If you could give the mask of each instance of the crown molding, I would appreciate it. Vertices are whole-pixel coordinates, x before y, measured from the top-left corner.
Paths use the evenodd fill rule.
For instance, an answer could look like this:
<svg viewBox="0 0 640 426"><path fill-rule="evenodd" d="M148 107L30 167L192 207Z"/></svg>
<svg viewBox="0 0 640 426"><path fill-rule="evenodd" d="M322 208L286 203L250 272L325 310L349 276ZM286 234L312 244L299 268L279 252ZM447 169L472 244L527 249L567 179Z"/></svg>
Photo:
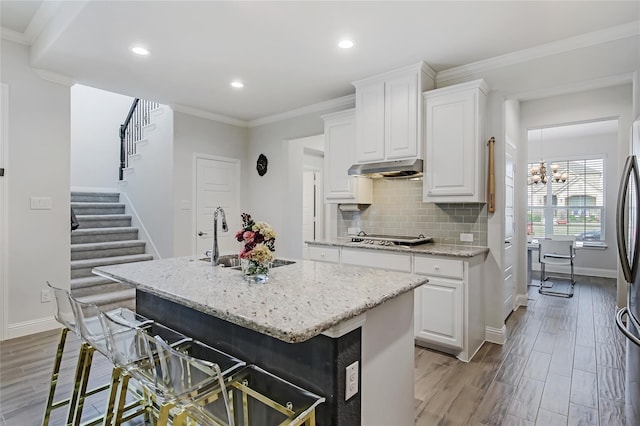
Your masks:
<svg viewBox="0 0 640 426"><path fill-rule="evenodd" d="M60 74L46 70L36 68L32 68L35 73L41 78L48 81L58 84L68 86L72 86L77 83L73 78Z"/></svg>
<svg viewBox="0 0 640 426"><path fill-rule="evenodd" d="M27 39L24 34L4 27L0 27L0 37L5 40L24 45L30 45L30 43Z"/></svg>
<svg viewBox="0 0 640 426"><path fill-rule="evenodd" d="M545 44L480 61L475 62L439 72L436 76L436 84L446 83L452 80L463 79L476 74L549 56L617 40L640 35L640 19L632 22L602 30L588 33L558 41Z"/></svg>
<svg viewBox="0 0 640 426"><path fill-rule="evenodd" d="M183 113L210 120L233 125L239 127L249 127L249 122L245 120L238 119L214 113L183 105L177 104L173 104L169 106L175 111Z"/></svg>
<svg viewBox="0 0 640 426"><path fill-rule="evenodd" d="M24 33L25 38L28 40L29 44L33 44L42 31L51 20L60 6L61 2L60 0L50 0L48 1L43 1L31 20Z"/></svg>
<svg viewBox="0 0 640 426"><path fill-rule="evenodd" d="M255 127L288 119L317 112L325 111L330 109L351 108L355 107L355 96L354 94L332 99L285 112L249 121L248 123L248 127Z"/></svg>
<svg viewBox="0 0 640 426"><path fill-rule="evenodd" d="M601 78L583 81L572 84L566 84L542 90L538 90L515 92L505 94L505 99L516 99L520 101L526 101L574 93L616 86L624 84L633 84L635 73L630 72L621 74L609 76Z"/></svg>

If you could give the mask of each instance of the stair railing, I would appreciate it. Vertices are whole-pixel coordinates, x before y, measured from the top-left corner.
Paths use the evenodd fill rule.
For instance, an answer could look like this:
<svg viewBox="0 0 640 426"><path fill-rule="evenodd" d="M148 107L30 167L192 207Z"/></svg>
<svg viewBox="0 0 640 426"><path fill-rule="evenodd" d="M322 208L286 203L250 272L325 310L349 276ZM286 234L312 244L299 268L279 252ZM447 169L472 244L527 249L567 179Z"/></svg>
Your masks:
<svg viewBox="0 0 640 426"><path fill-rule="evenodd" d="M151 101L135 98L131 106L123 124L121 124L119 129L120 149L119 180L123 180L124 169L129 168L129 160L132 155L136 154L137 150L136 142L142 140L142 130L146 125L150 124L150 112L159 107L159 103Z"/></svg>

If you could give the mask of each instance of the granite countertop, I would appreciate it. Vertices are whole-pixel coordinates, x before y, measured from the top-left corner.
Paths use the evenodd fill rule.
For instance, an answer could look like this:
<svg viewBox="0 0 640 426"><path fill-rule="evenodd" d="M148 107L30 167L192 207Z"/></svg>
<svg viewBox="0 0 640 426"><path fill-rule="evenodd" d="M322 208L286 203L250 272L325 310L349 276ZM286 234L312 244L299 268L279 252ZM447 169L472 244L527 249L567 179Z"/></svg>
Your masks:
<svg viewBox="0 0 640 426"><path fill-rule="evenodd" d="M210 263L187 257L182 257L99 267L93 269L93 273L121 282L130 284L141 290L175 302L246 328L292 343L305 341L345 321L353 318L395 297L412 290L428 281L426 277L413 274L296 259L295 264L270 269L269 283L261 285L247 282L243 279L240 271L218 266L213 268Z"/></svg>
<svg viewBox="0 0 640 426"><path fill-rule="evenodd" d="M366 249L413 253L418 254L440 255L444 256L461 257L465 258L488 253L490 248L483 246L457 245L451 244L429 243L412 246L388 246L372 244L358 243L351 242L351 238L336 238L336 239L316 241L305 241L309 244L343 247L349 248L349 247Z"/></svg>

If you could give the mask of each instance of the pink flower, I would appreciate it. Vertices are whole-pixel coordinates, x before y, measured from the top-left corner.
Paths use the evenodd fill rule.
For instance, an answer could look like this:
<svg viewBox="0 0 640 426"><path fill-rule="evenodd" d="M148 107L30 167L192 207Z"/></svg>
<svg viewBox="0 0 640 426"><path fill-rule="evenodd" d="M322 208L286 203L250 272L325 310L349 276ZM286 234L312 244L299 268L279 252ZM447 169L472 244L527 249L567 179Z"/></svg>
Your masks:
<svg viewBox="0 0 640 426"><path fill-rule="evenodd" d="M250 243L254 242L255 234L253 231L245 231L243 235L243 238L246 243Z"/></svg>
<svg viewBox="0 0 640 426"><path fill-rule="evenodd" d="M243 238L244 230L240 229L242 230L237 231L235 235L235 239L239 242L242 242L243 240Z"/></svg>
<svg viewBox="0 0 640 426"><path fill-rule="evenodd" d="M244 248L240 251L239 256L241 259L245 259L249 257L250 255L250 250L248 250L245 248Z"/></svg>

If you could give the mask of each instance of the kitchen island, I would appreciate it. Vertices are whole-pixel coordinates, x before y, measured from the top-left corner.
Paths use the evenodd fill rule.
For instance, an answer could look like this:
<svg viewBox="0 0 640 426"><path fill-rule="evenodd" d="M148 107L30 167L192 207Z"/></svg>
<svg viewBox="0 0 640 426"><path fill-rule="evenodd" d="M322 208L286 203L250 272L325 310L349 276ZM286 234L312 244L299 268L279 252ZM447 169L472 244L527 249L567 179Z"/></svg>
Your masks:
<svg viewBox="0 0 640 426"><path fill-rule="evenodd" d="M413 290L428 281L426 277L406 273L301 260L293 264L271 269L269 283L262 285L245 282L239 271L184 257L101 267L94 269L94 273L136 287L138 312L247 361L326 398L316 411L318 425L409 425L414 423L413 408L413 372L414 364L413 325ZM346 376L346 367L359 362L359 378ZM350 398L345 398L347 387L353 385L348 379L354 379L360 391Z"/></svg>

